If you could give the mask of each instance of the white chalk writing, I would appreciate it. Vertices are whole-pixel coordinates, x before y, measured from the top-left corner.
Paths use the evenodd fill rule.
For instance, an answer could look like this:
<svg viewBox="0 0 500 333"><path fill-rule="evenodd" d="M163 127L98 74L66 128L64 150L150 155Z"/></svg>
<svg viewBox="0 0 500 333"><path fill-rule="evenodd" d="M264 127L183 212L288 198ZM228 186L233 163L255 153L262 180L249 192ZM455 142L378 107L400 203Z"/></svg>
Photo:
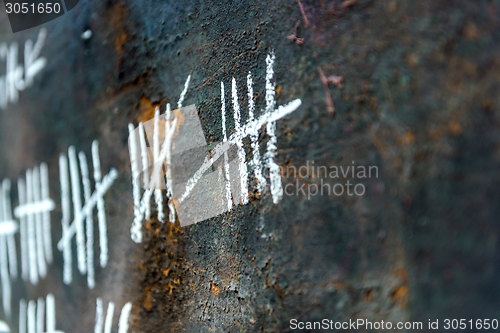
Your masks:
<svg viewBox="0 0 500 333"><path fill-rule="evenodd" d="M98 142L94 141L92 145L93 176L95 184L95 190L92 194L86 156L82 151L78 156L81 174L78 169L78 163L75 149L72 145L68 150L69 162L69 172L68 168L68 158L62 153L59 160L61 190L62 212L62 237L58 244L58 249L63 252L64 266L63 279L66 284L70 284L72 280L72 273L71 240L76 233L78 268L81 274L87 274L87 286L92 289L95 285L94 252L93 210L97 205L97 214L99 230L100 260L100 267L106 267L108 259L108 251L107 228L104 201L104 196L118 176L117 170L113 168L108 174L102 177L98 146ZM71 180L71 195L73 203L74 220L70 225L70 183L69 176ZM80 174L83 182L84 204L82 207L80 183Z"/></svg>
<svg viewBox="0 0 500 333"><path fill-rule="evenodd" d="M96 305L96 321L94 331L94 333L111 333L112 329L112 321L113 319L115 306L113 302L109 302L108 304L105 321L103 315L103 302L101 298L97 298ZM128 302L123 307L120 315L118 327L118 333L127 333L129 325L128 323L131 310L132 310L132 303Z"/></svg>
<svg viewBox="0 0 500 333"><path fill-rule="evenodd" d="M27 305L25 300L20 300L19 315L19 333L65 333L62 331L56 330L56 308L55 299L52 294L48 294L45 300L40 297L37 301L31 300Z"/></svg>
<svg viewBox="0 0 500 333"><path fill-rule="evenodd" d="M10 278L17 278L17 269L16 246L14 236L18 229L18 223L12 219L12 215L10 199L10 187L11 185L9 180L4 180L1 185L0 194L0 271L2 287L2 301L4 312L8 318L11 314L11 283Z"/></svg>
<svg viewBox="0 0 500 333"><path fill-rule="evenodd" d="M30 40L26 40L24 47L24 66L18 64L18 45L16 41L9 45L5 43L0 43L0 61L5 59L6 71L5 75L0 76L0 109L5 109L9 102L16 103L19 98L19 91L22 91L33 84L34 78L46 65L47 61L44 57L40 57L40 52L44 45L47 33L45 29L41 29L35 44Z"/></svg>
<svg viewBox="0 0 500 333"><path fill-rule="evenodd" d="M26 180L20 178L18 182L19 202L19 206L15 208L14 214L20 221L21 258L22 268L22 276L25 281L29 280L33 284L37 284L40 278L45 278L47 271L47 264L52 263L52 254L50 213L55 207L55 203L49 198L49 190L48 169L46 164L42 163L40 166L26 171Z"/></svg>

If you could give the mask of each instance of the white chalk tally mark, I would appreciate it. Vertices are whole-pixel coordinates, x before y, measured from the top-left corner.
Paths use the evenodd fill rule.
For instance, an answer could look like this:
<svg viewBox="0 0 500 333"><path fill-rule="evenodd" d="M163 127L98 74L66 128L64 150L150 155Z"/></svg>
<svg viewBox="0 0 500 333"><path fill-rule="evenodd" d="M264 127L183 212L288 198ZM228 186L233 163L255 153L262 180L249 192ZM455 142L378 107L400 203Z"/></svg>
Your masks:
<svg viewBox="0 0 500 333"><path fill-rule="evenodd" d="M29 281L36 286L40 278L45 278L47 273L47 265L52 263L52 245L51 232L50 211L54 210L55 206L54 202L49 196L49 186L48 169L47 164L43 163L38 167L27 170L25 179L20 178L18 182L19 202L19 206L15 208L14 214L20 221L21 263L23 281Z"/></svg>
<svg viewBox="0 0 500 333"><path fill-rule="evenodd" d="M0 77L0 109L6 109L8 102L15 103L19 100L19 91L22 91L33 84L34 77L46 66L47 61L44 57L40 57L40 52L44 45L47 34L46 29L41 29L35 44L30 40L26 40L24 47L24 66L18 64L18 46L17 42L13 42L10 46L5 43L0 43L0 61L5 60L6 66L6 74Z"/></svg>
<svg viewBox="0 0 500 333"><path fill-rule="evenodd" d="M9 180L3 180L0 190L0 274L2 286L2 302L4 313L9 318L11 314L11 278L13 279L17 277L17 267L16 246L14 236L18 229L18 223L12 219L12 211L10 199L10 191L11 185Z"/></svg>
<svg viewBox="0 0 500 333"><path fill-rule="evenodd" d="M0 321L0 333L9 333L11 332L10 328L6 322L2 321Z"/></svg>
<svg viewBox="0 0 500 333"><path fill-rule="evenodd" d="M250 137L253 154L251 163L258 185L257 190L261 193L267 184L262 174L262 164L259 151L258 134L261 127L265 125L269 139L265 156L265 165L270 171L270 190L274 203L277 204L282 199L283 191L279 167L275 161L277 147L276 126L275 122L298 109L302 102L298 99L276 109L275 92L275 85L272 81L274 77L274 63L275 57L272 52L266 59L266 108L260 117L254 118L255 104L253 97L253 83L250 72L247 78L247 84L249 104L249 117L245 124L241 125L240 107L238 101L237 90L235 79L232 80L232 95L235 126L235 133L227 139L226 126L224 84L221 83L222 120L223 141L212 150L210 156L206 158L202 165L188 181L184 192L179 199L179 203L184 202L192 192L195 186L201 179L203 175L214 163L218 158L224 155L226 190L226 199L230 210L232 203L230 190L229 167L227 157L228 143L237 145L238 151L239 167L241 184L240 203L244 204L248 203L248 173L242 139L246 137Z"/></svg>
<svg viewBox="0 0 500 333"><path fill-rule="evenodd" d="M85 153L79 152L78 160L74 146L68 148L69 166L68 170L68 158L62 153L59 158L62 216L62 237L57 246L59 250L63 252L64 267L63 274L63 282L69 285L72 281L72 267L71 240L75 235L77 247L77 263L78 269L82 275L87 275L88 288L93 289L95 285L94 250L94 227L93 212L96 207L99 232L99 247L100 251L99 262L101 267L106 267L108 260L108 250L107 227L104 200L104 196L118 177L118 171L113 168L102 178L98 142L94 141L92 145L93 178L94 178L95 189L92 193L87 160ZM83 185L84 204L82 204L80 178ZM74 217L71 223L71 211L70 196L72 200Z"/></svg>
<svg viewBox="0 0 500 333"><path fill-rule="evenodd" d="M232 208L233 201L232 199L231 186L230 173L229 162L229 158L226 150L224 153L224 166L225 186L226 198L228 210ZM224 84L225 83L221 82L221 103L222 119L222 123L223 143L227 143L228 139L227 136L226 123L225 112L226 114L225 97Z"/></svg>
<svg viewBox="0 0 500 333"><path fill-rule="evenodd" d="M266 57L266 106L259 116L255 116L255 105L252 74L247 74L248 118L243 122L236 80L232 77L231 86L231 96L234 124L234 133L229 136L227 132L226 98L224 82L221 83L222 139L203 159L196 171L191 171L192 165L182 165L186 159L180 155L194 148L203 148L207 145L201 128L196 110L189 107L179 110L179 115L173 119L169 104L165 116L165 138L162 147L159 136L160 111L156 110L154 119L135 127L129 123L129 144L134 202L134 221L131 228L131 239L138 243L142 241L142 223L151 217L151 196L155 192L158 219L163 222L163 199L159 192L166 179L167 199L169 206L169 221L174 222L177 213L182 227L220 214L231 209L234 205L241 204L246 205L249 201L249 167L253 172L257 193L265 192L268 182L263 174L264 168L269 169L270 194L275 205L282 199L283 191L279 166L276 162L277 148L276 121L294 112L302 103L299 98L283 106L276 106L274 75L275 54L271 53ZM173 192L171 170L173 165L179 170L188 170L190 174L186 181L178 179ZM266 151L262 157L260 153L259 133L265 124L268 139ZM216 162L222 155L224 167L216 166L219 170L219 177L211 175L208 170L214 167ZM248 163L243 139L250 138L252 156ZM228 151L232 145L236 145L237 163L230 163ZM190 78L188 76L178 107L182 106L181 102L187 90ZM180 156L179 161L172 161L172 151ZM222 194L223 201L219 201L220 196L210 197L215 192ZM200 183L198 191L191 196L195 186ZM149 149L147 141L152 142L152 152ZM213 182L223 182L221 188ZM152 175L149 170L150 166L154 166ZM175 133L175 145L171 145ZM179 124L175 123L180 116ZM166 173L160 172L166 168Z"/></svg>
<svg viewBox="0 0 500 333"><path fill-rule="evenodd" d="M255 131L249 134L251 140L252 154L251 166L254 171L254 175L257 181L257 190L259 194L263 193L268 183L262 173L262 165L260 153L260 146L258 140L258 131ZM253 122L254 120L255 106L253 86L253 81L252 76L250 71L247 77L247 88L249 108L248 113L248 121Z"/></svg>
<svg viewBox="0 0 500 333"><path fill-rule="evenodd" d="M103 302L101 298L97 298L96 305L96 321L94 329L94 333L111 333L115 306L113 302L109 302L108 304L105 321L103 315ZM129 319L132 308L132 303L128 302L122 308L119 320L118 327L118 333L127 333L129 326Z"/></svg>
<svg viewBox="0 0 500 333"><path fill-rule="evenodd" d="M20 301L19 312L19 333L64 333L64 332L56 329L56 308L55 299L52 294L47 294L46 299L40 298L36 301L32 300L27 303L23 300Z"/></svg>
<svg viewBox="0 0 500 333"><path fill-rule="evenodd" d="M248 203L248 173L246 161L246 154L244 149L240 126L241 118L240 109L239 105L237 92L236 81L233 76L232 83L232 93L233 107L234 113L233 113L235 124L235 132L238 137L236 141L238 155L240 175L241 203L244 205Z"/></svg>
<svg viewBox="0 0 500 333"><path fill-rule="evenodd" d="M160 130L159 128L160 112L158 107L155 112L153 135L153 160L150 164L145 129L143 123L139 123L137 132L133 124L129 124L129 149L131 162L132 180L134 204L134 219L131 229L131 237L134 242L138 243L142 242L142 223L151 218L151 197L154 191L157 210L157 218L163 223L165 219L163 205L163 195L162 190L158 188L164 180L162 178L162 168L166 168L166 197L169 210L169 222L174 223L176 219L175 210L173 202L173 188L171 168L172 158L172 140L177 124L177 118L173 119L171 107L167 104L165 115L165 136L162 144L160 141ZM182 107L189 85L191 76L189 75L185 83L177 104L178 108ZM143 174L143 184L145 189L141 197L141 188L138 183L141 171ZM148 169L151 163L154 167L151 175ZM139 145L141 160L137 159Z"/></svg>
<svg viewBox="0 0 500 333"><path fill-rule="evenodd" d="M283 191L279 166L277 164L274 160L276 156L277 145L276 126L276 121L266 123L266 130L269 137L270 138L267 144L267 151L265 155L270 173L270 189L273 201L276 205L282 199ZM272 81L274 77L274 72L273 67L275 58L274 54L269 54L266 59L267 68L266 69L266 114L275 109L275 85Z"/></svg>

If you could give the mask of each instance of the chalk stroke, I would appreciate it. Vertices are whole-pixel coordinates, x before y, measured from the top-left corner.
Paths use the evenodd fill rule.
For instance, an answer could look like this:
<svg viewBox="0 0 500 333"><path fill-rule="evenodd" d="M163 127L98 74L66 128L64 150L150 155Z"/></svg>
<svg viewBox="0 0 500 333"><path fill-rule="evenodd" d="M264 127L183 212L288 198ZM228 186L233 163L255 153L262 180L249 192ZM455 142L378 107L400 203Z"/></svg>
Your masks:
<svg viewBox="0 0 500 333"><path fill-rule="evenodd" d="M263 175L262 170L262 165L260 153L260 146L258 140L258 131L255 131L249 134L251 141L252 152L253 156L251 162L251 166L254 171L254 175L257 180L257 191L259 194L263 193L267 185L266 179ZM248 121L253 122L254 120L255 106L253 86L253 81L252 76L250 71L247 77L247 92L249 108L248 113Z"/></svg>
<svg viewBox="0 0 500 333"><path fill-rule="evenodd" d="M11 279L15 279L17 276L17 267L16 246L14 236L18 229L18 223L12 219L12 212L10 198L10 191L11 185L9 180L3 180L0 190L0 272L2 287L2 303L4 312L7 317L10 317L11 313Z"/></svg>
<svg viewBox="0 0 500 333"><path fill-rule="evenodd" d="M6 66L6 74L0 77L0 109L5 109L8 103L16 103L19 99L19 92L24 90L32 85L34 81L34 77L45 67L47 62L46 58L40 56L41 50L45 43L47 32L45 29L41 29L35 44L30 40L26 40L24 47L24 66L18 64L18 46L17 42L10 43L10 46L5 43L0 43L0 61L5 60Z"/></svg>
<svg viewBox="0 0 500 333"><path fill-rule="evenodd" d="M276 126L275 121L267 123L266 128L267 133L270 138L267 144L267 151L265 155L270 173L270 189L274 204L276 204L282 199L283 193L281 178L279 171L279 167L275 161L277 147ZM267 68L266 69L266 113L268 113L275 109L275 85L272 81L274 77L274 73L273 68L275 57L272 52L266 59Z"/></svg>
<svg viewBox="0 0 500 333"><path fill-rule="evenodd" d="M146 138L146 131L143 123L139 123L137 130L132 124L129 124L129 148L131 164L134 205L134 219L131 229L131 237L134 242L138 243L142 242L142 223L151 217L151 197L154 192L157 209L157 218L164 223L163 200L163 195L160 188L162 183L166 184L166 194L167 204L169 208L169 222L174 223L176 218L173 200L173 190L171 169L172 157L172 140L177 124L177 118L173 119L170 104L167 104L165 115L165 124L163 144L160 143L160 112L158 107L155 111L154 125L153 132L153 161L150 163ZM189 75L185 83L178 102L178 107L181 108L188 89L191 76ZM141 197L141 188L137 182L141 171L143 174L143 186L145 189ZM161 169L165 167L166 182L163 179ZM154 166L152 173L150 174L148 169L150 165ZM140 152L140 158L139 160L138 145Z"/></svg>
<svg viewBox="0 0 500 333"><path fill-rule="evenodd" d="M94 329L94 333L111 333L112 329L112 324L114 313L115 306L113 302L109 302L106 314L106 317L104 321L103 314L103 302L101 298L97 298L96 305L96 321ZM128 301L123 307L120 316L118 326L118 333L127 333L129 326L129 320L130 314L132 307L132 303Z"/></svg>
<svg viewBox="0 0 500 333"><path fill-rule="evenodd" d="M47 273L47 265L52 263L52 245L51 232L50 211L54 210L55 206L54 202L49 196L49 186L48 169L47 164L43 163L38 167L27 170L25 179L20 178L18 182L19 202L19 206L15 208L14 214L20 221L21 260L23 280L29 281L36 286L40 278L45 278Z"/></svg>
<svg viewBox="0 0 500 333"><path fill-rule="evenodd" d="M2 321L0 321L0 333L10 333L10 328L7 324L6 322Z"/></svg>
<svg viewBox="0 0 500 333"><path fill-rule="evenodd" d="M242 137L238 140L236 140L238 155L240 175L241 202L243 204L248 204L248 172L246 162L246 155L243 144ZM235 78L233 76L232 83L232 91L233 107L234 113L233 113L235 124L235 135L239 137L241 136L240 127L241 118L240 109L238 101L236 82Z"/></svg>
<svg viewBox="0 0 500 333"><path fill-rule="evenodd" d="M297 99L285 105L276 107L274 75L275 54L271 53L266 57L266 108L256 116L252 74L247 74L248 118L243 122L236 79L232 77L231 86L231 96L234 124L234 133L229 136L227 129L226 101L224 81L221 83L222 143L209 145L213 147L209 152L195 105L177 109L174 118L168 104L166 114L161 116L158 108L153 119L136 127L129 123L129 148L131 163L134 205L134 221L131 228L131 238L138 243L142 241L142 223L151 217L151 195L155 195L158 219L163 222L163 199L161 189L166 188L170 222L174 222L177 213L181 227L210 218L232 209L234 205L249 203L249 166L253 173L257 192L260 194L266 191L267 182L263 172L267 167L269 171L270 192L275 205L282 199L283 191L279 166L276 162L278 141L276 131L276 121L294 112L301 104L301 100ZM265 124L268 139L265 155L260 155L259 132ZM247 163L247 154L243 140L248 137L251 143L251 159ZM236 162L230 162L229 148L236 146ZM188 77L178 105L180 108L189 84L190 77ZM165 119L165 131L160 135L160 123ZM223 167L217 162L223 155ZM197 192L193 192L198 183ZM141 187L145 188L141 195ZM152 148L147 144L152 142ZM197 155L204 150L203 155ZM173 169L177 174L171 174ZM218 170L217 174L212 173Z"/></svg>
<svg viewBox="0 0 500 333"><path fill-rule="evenodd" d="M74 146L68 148L69 166L68 170L68 158L62 153L59 158L61 193L62 221L62 237L57 246L59 250L63 252L64 265L63 280L65 284L70 284L72 280L72 266L71 243L72 238L76 235L77 253L77 263L78 269L82 275L87 275L88 288L93 289L95 285L94 250L94 230L93 211L97 206L97 213L99 233L100 267L106 267L108 260L108 250L107 227L104 200L104 196L118 176L117 170L113 168L102 178L98 142L94 141L92 146L93 177L96 189L91 193L91 182L89 178L89 173L87 159L85 153L79 152L78 160ZM70 195L72 199L74 219L70 225L71 213ZM82 206L80 178L83 185L84 203ZM79 173L78 166L81 168Z"/></svg>
<svg viewBox="0 0 500 333"><path fill-rule="evenodd" d="M228 210L232 208L233 201L232 203L231 183L230 176L229 162L229 158L226 150L224 153L224 164L225 186L226 198ZM225 115L226 113L225 100L225 96L224 85L221 81L221 103L222 119L222 123L223 143L227 143L228 139L227 136L226 123L226 119Z"/></svg>
<svg viewBox="0 0 500 333"><path fill-rule="evenodd" d="M46 299L40 298L36 301L32 300L27 303L23 298L20 302L19 313L19 333L64 333L64 332L56 329L56 308L55 299L52 294L47 294Z"/></svg>
<svg viewBox="0 0 500 333"><path fill-rule="evenodd" d="M253 83L250 72L247 78L247 85L249 100L249 118L244 126L240 125L240 110L238 102L236 83L234 77L232 83L233 108L235 123L235 132L228 140L226 133L225 100L223 82L221 86L221 90L223 133L223 141L213 149L202 165L188 181L184 192L179 199L179 203L184 202L192 192L195 186L199 182L203 175L219 157L226 153L229 148L228 143L237 144L241 185L240 202L244 205L248 199L248 188L247 183L248 173L245 161L245 153L243 149L243 138L250 136L254 153L252 160L252 166L259 185L258 190L262 191L267 183L263 180L260 158L258 142L258 132L262 126L266 125L267 133L270 138L267 144L266 165L270 170L270 188L273 201L276 205L282 198L283 192L279 167L275 162L277 146L276 127L275 122L296 110L301 104L301 100L297 99L284 106L279 106L276 110L275 91L275 85L272 81L274 77L274 63L275 57L273 52L266 57L266 108L261 116L256 119L254 118ZM225 171L228 167L228 161L224 156ZM226 193L226 199L230 208L230 196ZM226 171L226 183L229 180Z"/></svg>

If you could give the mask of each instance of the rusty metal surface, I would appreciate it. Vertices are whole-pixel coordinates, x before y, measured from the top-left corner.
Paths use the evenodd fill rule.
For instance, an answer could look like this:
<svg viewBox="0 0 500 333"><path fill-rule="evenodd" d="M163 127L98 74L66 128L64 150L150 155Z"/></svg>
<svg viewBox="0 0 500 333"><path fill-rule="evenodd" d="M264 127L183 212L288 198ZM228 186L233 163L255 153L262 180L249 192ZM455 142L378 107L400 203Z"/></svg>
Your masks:
<svg viewBox="0 0 500 333"><path fill-rule="evenodd" d="M62 284L62 255L54 245L54 263L49 267L49 277L35 287L18 280L14 282L12 327L17 327L18 299L34 299L50 292L57 296L57 328L66 332L91 332L94 328L97 296L120 307L133 301L130 332L288 332L290 318L306 321L328 319L341 321L359 318L394 321L458 318L499 318L498 202L500 198L498 173L500 48L498 1L357 1L351 6L341 7L342 1L301 1L308 23L307 27L297 1L242 1L229 4L210 1L177 2L124 0L120 1L82 1L69 13L43 26L47 29L47 41L42 52L48 63L30 88L20 93L20 100L0 112L0 177L15 180L26 170L44 161L49 165L50 195L57 203L51 219L53 240L61 239L61 214L58 157L71 145L90 154L92 140L100 140L102 170L118 169L119 177L105 198L110 246L110 264L96 273L96 288L91 291L74 267L72 286ZM378 166L378 178L362 180L367 192L362 196L286 196L275 206L269 193L259 197L252 192L250 203L186 228L152 219L143 224L144 242L136 245L130 238L133 208L127 125L152 119L155 105L175 104L188 74L193 75L184 105L195 104L207 142L222 142L220 81L229 87L233 76L241 88L240 105L247 105L244 87L249 70L254 76L257 110L265 107L265 58L274 50L278 105L300 97L301 108L277 123L279 165L300 167L310 161L324 166L356 164ZM3 8L0 12L0 42L35 40L40 27L12 35ZM328 114L327 96L318 70L345 78L343 88L328 86L335 109L335 117ZM318 178L299 178L300 184L318 183ZM283 177L283 184L295 184L296 178ZM86 30L93 32L89 40L81 37ZM235 124L231 118L228 127L231 132Z"/></svg>

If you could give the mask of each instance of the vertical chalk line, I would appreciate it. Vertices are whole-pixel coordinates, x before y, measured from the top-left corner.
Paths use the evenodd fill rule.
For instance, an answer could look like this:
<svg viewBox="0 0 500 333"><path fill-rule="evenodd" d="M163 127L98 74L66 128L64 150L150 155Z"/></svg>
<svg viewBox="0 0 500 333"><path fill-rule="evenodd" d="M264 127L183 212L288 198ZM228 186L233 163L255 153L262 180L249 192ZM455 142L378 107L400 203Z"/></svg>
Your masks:
<svg viewBox="0 0 500 333"><path fill-rule="evenodd" d="M137 142L136 133L133 124L128 125L130 141L129 139L129 148L131 163L132 183L133 191L134 213L134 220L131 227L131 238L134 242L138 243L142 242L142 214L140 214L141 197L140 192L140 188L137 183L139 176L139 170L137 156Z"/></svg>
<svg viewBox="0 0 500 333"><path fill-rule="evenodd" d="M114 310L115 306L113 302L109 302L106 316L104 333L111 333L113 316L114 316Z"/></svg>
<svg viewBox="0 0 500 333"><path fill-rule="evenodd" d="M59 157L60 183L61 187L61 195L62 217L61 224L62 222L62 233L63 235L67 234L69 228L71 212L70 211L71 207L70 202L70 188L68 168L68 161L65 155L61 154ZM63 279L64 283L68 285L72 282L72 263L71 246L70 242L66 242L62 250L63 252L64 265L63 272Z"/></svg>
<svg viewBox="0 0 500 333"><path fill-rule="evenodd" d="M9 179L4 179L1 186L2 194L2 202L1 202L3 213L3 219L0 215L0 220L7 222L8 220L12 224L16 224L12 219L12 211L10 197L11 183ZM15 238L14 233L10 233L4 237L6 237L9 266L9 270L11 278L17 278L17 262L16 249Z"/></svg>
<svg viewBox="0 0 500 333"><path fill-rule="evenodd" d="M39 275L42 279L46 277L47 269L45 260L44 245L43 236L44 234L42 216L42 212L40 211L33 214L34 215L36 235L35 241L36 245L36 252L37 262ZM39 167L35 167L32 172L33 192L33 203L37 203L41 201L41 194L40 171Z"/></svg>
<svg viewBox="0 0 500 333"><path fill-rule="evenodd" d="M233 204L232 199L230 177L229 160L227 150L224 153L224 168L225 180L226 198L227 202L228 210L231 210ZM221 82L221 103L222 123L223 141L224 143L228 141L227 137L226 122L226 112L225 95L224 84L225 83Z"/></svg>
<svg viewBox="0 0 500 333"><path fill-rule="evenodd" d="M150 189L149 177L148 164L149 166L148 152L146 142L145 131L144 126L141 122L139 125L140 144L142 161L142 167L144 188L149 189L145 192L141 201L141 209L143 209L145 213L144 218L147 219L151 218L150 200L152 192Z"/></svg>
<svg viewBox="0 0 500 333"><path fill-rule="evenodd" d="M232 97L234 114L236 143L237 147L239 164L240 177L240 181L241 197L240 199L242 204L248 204L248 176L246 160L246 156L243 144L243 137L241 131L241 116L238 98L237 92L236 81L234 77L232 79Z"/></svg>
<svg viewBox="0 0 500 333"><path fill-rule="evenodd" d="M28 253L29 261L29 270L30 282L35 285L38 283L38 271L37 267L36 246L36 230L34 218L33 214L28 214L27 218L28 222L27 233ZM27 170L26 175L26 202L29 204L33 203L33 183L32 170Z"/></svg>
<svg viewBox="0 0 500 333"><path fill-rule="evenodd" d="M262 166L260 152L260 148L258 140L258 132L259 128L257 128L250 133L251 145L253 152L252 160L252 164L254 171L255 178L257 179L257 187L258 193L262 193L266 187L267 182L265 178L262 173ZM253 82L251 72L247 76L247 89L248 93L249 113L249 123L254 122L255 103L254 99Z"/></svg>
<svg viewBox="0 0 500 333"><path fill-rule="evenodd" d="M101 298L97 298L96 303L96 322L94 330L94 333L102 333L103 327L103 303Z"/></svg>
<svg viewBox="0 0 500 333"><path fill-rule="evenodd" d="M20 239L21 255L22 277L24 281L28 281L29 277L29 268L28 245L27 232L28 234L26 217L21 215L20 220ZM23 206L26 202L26 185L23 179L19 179L18 184L18 192L19 204Z"/></svg>
<svg viewBox="0 0 500 333"><path fill-rule="evenodd" d="M20 300L19 313L19 333L26 333L26 325L27 307L26 302L22 299Z"/></svg>
<svg viewBox="0 0 500 333"><path fill-rule="evenodd" d="M99 231L100 255L100 267L106 267L108 260L108 245L107 226L105 210L104 199L100 196L97 201L97 211ZM99 143L95 139L92 143L92 155L94 174L94 179L97 189L101 186L102 177L101 170L101 166L99 152Z"/></svg>
<svg viewBox="0 0 500 333"><path fill-rule="evenodd" d="M84 229L83 223L80 218L82 205L81 201L80 182L79 178L78 165L77 161L75 148L72 146L70 146L68 152L69 162L70 168L71 186L75 220L77 221L76 228L77 256L77 262L78 268L81 274L86 274L86 263Z"/></svg>
<svg viewBox="0 0 500 333"><path fill-rule="evenodd" d="M129 302L123 306L119 320L118 333L127 333L129 325L129 323L128 323L131 310L132 310L132 304L133 303Z"/></svg>
<svg viewBox="0 0 500 333"><path fill-rule="evenodd" d="M36 304L34 300L30 300L28 304L28 313L27 317L28 323L28 333L37 333L36 330Z"/></svg>
<svg viewBox="0 0 500 333"><path fill-rule="evenodd" d="M6 246L4 239L0 239L0 252L1 258L0 256L1 264L0 271L2 286L2 298L3 308L7 317L10 317L11 313L11 287L10 280L8 272Z"/></svg>
<svg viewBox="0 0 500 333"><path fill-rule="evenodd" d="M173 186L172 163L172 142L175 132L177 124L177 118L173 119L170 105L168 102L166 109L166 116L165 139L164 145L166 164L166 184L167 196L169 211L169 222L174 223L176 218L175 207L173 201Z"/></svg>
<svg viewBox="0 0 500 333"><path fill-rule="evenodd" d="M43 235L45 259L47 263L51 264L53 260L52 245L51 228L50 215L50 211L45 209L42 213ZM41 201L50 201L49 184L48 167L46 163L42 163L40 166L41 188Z"/></svg>
<svg viewBox="0 0 500 333"><path fill-rule="evenodd" d="M93 289L95 285L94 274L94 237L93 218L92 214L88 214L85 221L86 239L86 256L87 278L87 283L90 289ZM85 202L89 202L91 195L91 186L86 155L83 152L79 152L78 157L79 157L80 167L81 174L84 194L84 198Z"/></svg>
<svg viewBox="0 0 500 333"><path fill-rule="evenodd" d="M154 192L155 200L157 207L157 217L160 222L164 222L165 218L163 210L163 199L162 190L158 188L161 184L160 183L162 176L162 167L163 163L160 163L160 150L159 133L160 111L159 107L156 107L154 119L153 142L153 154L154 160L152 178L152 187L155 188Z"/></svg>
<svg viewBox="0 0 500 333"><path fill-rule="evenodd" d="M267 163L270 173L270 189L274 204L279 202L283 195L283 191L279 166L278 166L274 160L276 155L277 146L276 127L276 122L269 122L266 126L267 133L270 138L267 144L267 151L266 153ZM266 114L275 109L275 85L272 81L274 76L274 70L273 68L275 57L273 52L266 57L266 62L267 66L266 71Z"/></svg>

